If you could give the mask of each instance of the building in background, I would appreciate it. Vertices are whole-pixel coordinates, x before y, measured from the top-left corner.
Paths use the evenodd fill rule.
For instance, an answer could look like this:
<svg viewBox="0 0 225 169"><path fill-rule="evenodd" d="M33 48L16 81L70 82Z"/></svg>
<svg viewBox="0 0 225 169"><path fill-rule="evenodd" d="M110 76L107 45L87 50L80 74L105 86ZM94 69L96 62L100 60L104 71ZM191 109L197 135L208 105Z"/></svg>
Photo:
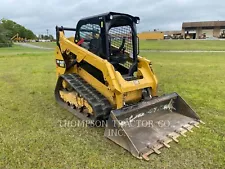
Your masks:
<svg viewBox="0 0 225 169"><path fill-rule="evenodd" d="M203 39L210 38L208 39L217 38L224 38L225 40L225 21L207 21L203 22L184 22L182 25L182 30L172 31L155 31L143 32L138 34L140 40L153 40L172 39Z"/></svg>
<svg viewBox="0 0 225 169"><path fill-rule="evenodd" d="M180 30L176 30L172 31L164 31L164 39L183 39L182 31Z"/></svg>
<svg viewBox="0 0 225 169"><path fill-rule="evenodd" d="M152 32L143 32L138 34L139 39L142 40L163 40L164 38L164 32L154 31Z"/></svg>
<svg viewBox="0 0 225 169"><path fill-rule="evenodd" d="M156 40L171 39L182 39L183 35L182 37L182 31L180 30L178 31L152 31L139 33L138 36L140 40Z"/></svg>
<svg viewBox="0 0 225 169"><path fill-rule="evenodd" d="M184 22L182 25L182 32L183 36L187 39L196 39L213 38L223 38L223 36L225 28L225 21L208 21L204 22Z"/></svg>

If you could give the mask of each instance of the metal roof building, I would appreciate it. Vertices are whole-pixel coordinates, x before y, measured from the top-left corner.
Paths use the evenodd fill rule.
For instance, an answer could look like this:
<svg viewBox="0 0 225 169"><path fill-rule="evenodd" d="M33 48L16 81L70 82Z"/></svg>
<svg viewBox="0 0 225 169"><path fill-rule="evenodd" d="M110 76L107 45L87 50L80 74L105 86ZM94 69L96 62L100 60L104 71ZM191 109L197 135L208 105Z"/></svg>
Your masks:
<svg viewBox="0 0 225 169"><path fill-rule="evenodd" d="M182 25L182 33L185 37L190 36L190 38L195 39L201 39L203 35L208 38L216 37L216 38L220 37L221 33L225 30L225 21L205 21L203 22L184 22Z"/></svg>

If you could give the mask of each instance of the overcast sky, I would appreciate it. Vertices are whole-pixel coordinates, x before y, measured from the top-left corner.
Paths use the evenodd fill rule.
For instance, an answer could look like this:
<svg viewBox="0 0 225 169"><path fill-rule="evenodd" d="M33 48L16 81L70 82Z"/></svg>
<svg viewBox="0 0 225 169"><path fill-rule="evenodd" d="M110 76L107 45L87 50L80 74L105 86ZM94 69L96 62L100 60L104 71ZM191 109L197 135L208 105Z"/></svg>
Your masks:
<svg viewBox="0 0 225 169"><path fill-rule="evenodd" d="M138 27L139 32L156 29L163 30L180 30L183 21L200 21L221 20L225 20L225 5L224 0L2 0L0 4L0 18L11 19L31 30L36 34L45 34L48 28L50 34L55 34L55 27L56 25L68 27L75 27L77 22L80 18L110 11L127 13L141 17L141 22Z"/></svg>

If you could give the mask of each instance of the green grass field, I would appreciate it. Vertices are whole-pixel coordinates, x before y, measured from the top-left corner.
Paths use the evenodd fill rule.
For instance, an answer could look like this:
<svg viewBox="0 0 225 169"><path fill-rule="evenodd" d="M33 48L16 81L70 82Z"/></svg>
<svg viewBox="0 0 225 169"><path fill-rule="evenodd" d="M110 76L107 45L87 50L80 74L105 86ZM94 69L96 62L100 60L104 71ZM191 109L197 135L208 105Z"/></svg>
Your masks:
<svg viewBox="0 0 225 169"><path fill-rule="evenodd" d="M147 40L141 40L140 43L140 50L200 50L207 51L211 50L216 51L225 50L225 41L213 40ZM30 44L42 47L50 48L54 48L56 44L55 42L33 42L35 43L30 43Z"/></svg>
<svg viewBox="0 0 225 169"><path fill-rule="evenodd" d="M218 41L220 40L143 40L141 41L140 42L140 49L143 50L209 50L217 50L215 51L221 50L225 50L225 42L224 40Z"/></svg>
<svg viewBox="0 0 225 169"><path fill-rule="evenodd" d="M37 46L49 48L55 48L56 44L56 42L30 42L32 43L28 43L36 46Z"/></svg>
<svg viewBox="0 0 225 169"><path fill-rule="evenodd" d="M2 57L6 55L14 55L12 54L18 55L16 54L20 55L30 53L41 53L46 52L40 49L26 48L25 48L18 45L13 45L13 47L11 48L6 47L4 48L0 48L0 57Z"/></svg>
<svg viewBox="0 0 225 169"><path fill-rule="evenodd" d="M129 169L134 168L170 168L174 169L183 168L224 168L225 164L225 105L224 101L225 95L225 83L224 79L225 69L225 58L223 53L142 53L142 55L150 59L153 63L154 69L159 81L159 93L161 94L176 91L193 107L207 125L202 125L200 129L194 129L194 133L187 133L187 138L181 137L179 144L171 143L171 149L164 148L161 155L152 155L149 162L137 160L130 153L103 137L104 129L100 128L67 127L60 127L60 121L64 120L77 122L77 118L70 113L58 106L54 98L54 89L56 81L54 51L33 49L14 46L13 48L0 48L0 91L1 95L0 106L0 168L112 168L125 168Z"/></svg>

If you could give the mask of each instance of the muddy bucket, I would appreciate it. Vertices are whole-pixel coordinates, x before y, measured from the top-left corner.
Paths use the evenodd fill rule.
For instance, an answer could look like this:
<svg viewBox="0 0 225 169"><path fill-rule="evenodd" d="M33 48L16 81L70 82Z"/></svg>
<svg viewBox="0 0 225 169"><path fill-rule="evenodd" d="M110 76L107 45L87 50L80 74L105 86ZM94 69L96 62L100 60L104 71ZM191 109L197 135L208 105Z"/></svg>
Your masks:
<svg viewBox="0 0 225 169"><path fill-rule="evenodd" d="M129 151L134 156L141 159L149 160L148 156L153 153L160 154L160 150L163 146L169 148L170 146L168 143L172 141L178 142L177 137L182 136L186 137L185 133L188 131L192 132L192 127L199 127L198 124L201 123L199 116L195 113L189 105L176 93L171 94L155 98L149 101L144 101L135 105L131 106L118 110L112 110L105 130L104 136L121 146L125 149Z"/></svg>

